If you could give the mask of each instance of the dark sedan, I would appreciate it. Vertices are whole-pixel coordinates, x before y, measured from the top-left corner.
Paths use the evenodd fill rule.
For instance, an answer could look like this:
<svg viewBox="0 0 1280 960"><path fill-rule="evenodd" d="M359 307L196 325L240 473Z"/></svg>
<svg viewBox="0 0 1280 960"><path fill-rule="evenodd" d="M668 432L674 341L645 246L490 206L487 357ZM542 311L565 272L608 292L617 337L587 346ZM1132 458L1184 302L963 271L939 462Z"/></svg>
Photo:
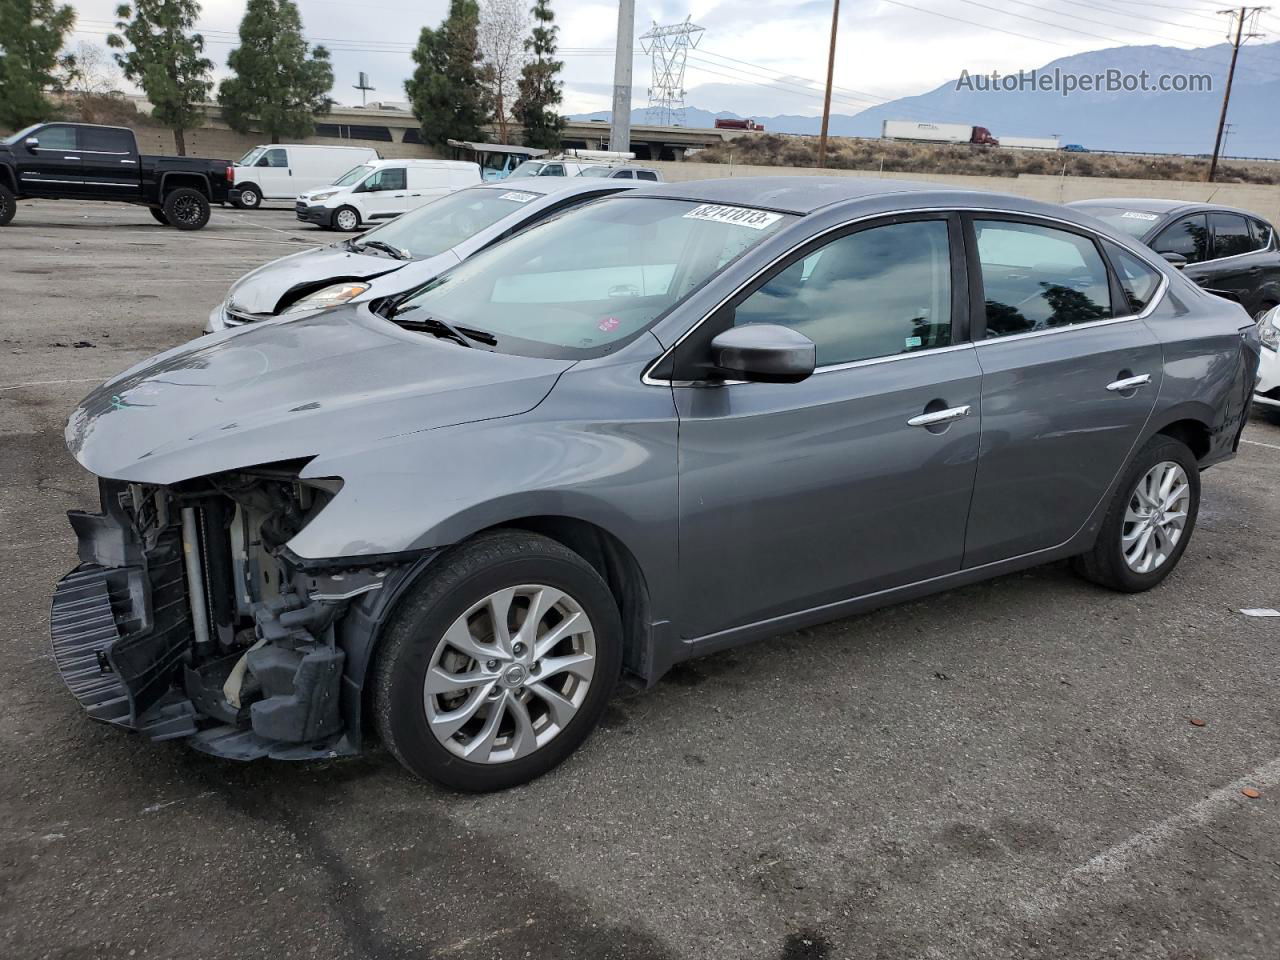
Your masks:
<svg viewBox="0 0 1280 960"><path fill-rule="evenodd" d="M1234 294L1251 315L1257 318L1280 303L1280 246L1273 225L1252 213L1232 208L1184 201L1137 198L1104 198L1067 204L1142 242L1184 270L1185 274L1201 286Z"/></svg>

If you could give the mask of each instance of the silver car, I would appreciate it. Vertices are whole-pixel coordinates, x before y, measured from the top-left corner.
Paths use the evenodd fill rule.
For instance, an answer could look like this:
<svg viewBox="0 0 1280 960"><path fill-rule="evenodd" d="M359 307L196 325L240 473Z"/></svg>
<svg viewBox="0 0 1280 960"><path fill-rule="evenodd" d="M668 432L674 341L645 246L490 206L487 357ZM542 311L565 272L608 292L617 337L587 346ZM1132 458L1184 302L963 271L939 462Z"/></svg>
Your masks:
<svg viewBox="0 0 1280 960"><path fill-rule="evenodd" d="M559 212L636 186L628 181L590 181L550 178L517 185L490 183L459 190L356 237L275 260L248 273L233 284L226 297L209 315L205 333L262 320L386 297L417 288L482 249Z"/></svg>
<svg viewBox="0 0 1280 960"><path fill-rule="evenodd" d="M470 258L407 298L364 303L211 335L144 362L95 390L70 417L65 439L80 464L100 477L101 511L71 514L81 562L53 595L53 654L67 684L94 718L229 758L302 758L355 753L374 732L413 773L460 790L490 790L524 782L563 761L595 727L619 678L650 686L683 659L1066 557L1090 580L1127 593L1159 585L1189 548L1200 501L1200 472L1235 455L1259 361L1258 331L1238 305L1208 294L1137 242L1071 210L1012 197L869 179L745 178L643 188L569 211Z"/></svg>

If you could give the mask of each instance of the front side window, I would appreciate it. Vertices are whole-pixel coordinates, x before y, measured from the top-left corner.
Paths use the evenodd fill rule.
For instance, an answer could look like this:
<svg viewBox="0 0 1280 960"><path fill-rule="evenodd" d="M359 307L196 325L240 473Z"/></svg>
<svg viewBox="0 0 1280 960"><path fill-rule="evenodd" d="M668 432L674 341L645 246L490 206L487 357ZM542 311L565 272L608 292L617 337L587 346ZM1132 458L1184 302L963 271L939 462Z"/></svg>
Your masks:
<svg viewBox="0 0 1280 960"><path fill-rule="evenodd" d="M1163 277L1157 270L1118 245L1104 240L1104 245L1124 291L1129 307L1127 312L1139 313L1147 307L1160 287Z"/></svg>
<svg viewBox="0 0 1280 960"><path fill-rule="evenodd" d="M815 341L818 366L824 366L895 355L951 344L951 261L948 224L943 219L893 224L867 229L836 239L783 269L736 307L734 324L771 323L787 325Z"/></svg>
<svg viewBox="0 0 1280 960"><path fill-rule="evenodd" d="M126 130L107 128L81 128L80 133L80 149L93 152L124 154L132 154L134 147L134 139L132 133Z"/></svg>
<svg viewBox="0 0 1280 960"><path fill-rule="evenodd" d="M1104 319L1112 316L1108 273L1104 262L1094 243L1085 237L1050 227L1006 221L980 220L974 221L984 290L987 338L1044 330Z"/></svg>
<svg viewBox="0 0 1280 960"><path fill-rule="evenodd" d="M266 150L263 156L257 161L256 166L261 167L284 168L288 167L287 150L280 148L272 148Z"/></svg>
<svg viewBox="0 0 1280 960"><path fill-rule="evenodd" d="M1254 251L1257 247L1246 219L1240 215L1221 213L1213 213L1209 218L1214 240L1214 259L1240 255Z"/></svg>
<svg viewBox="0 0 1280 960"><path fill-rule="evenodd" d="M73 151L78 149L76 131L74 127L61 125L43 127L36 135L41 150L60 150Z"/></svg>
<svg viewBox="0 0 1280 960"><path fill-rule="evenodd" d="M402 190L406 189L406 168L382 168L362 183L360 190L367 192Z"/></svg>
<svg viewBox="0 0 1280 960"><path fill-rule="evenodd" d="M637 171L635 175L637 179L656 182L658 178L655 172L651 171Z"/></svg>
<svg viewBox="0 0 1280 960"><path fill-rule="evenodd" d="M789 215L742 209L740 219L730 220L736 208L683 200L629 197L625 194L569 210L481 252L434 281L405 301L391 318L409 321L436 317L460 327L492 334L498 351L571 359L602 355L638 335L727 264L795 219Z"/></svg>
<svg viewBox="0 0 1280 960"><path fill-rule="evenodd" d="M565 176L565 169L563 164L555 163L550 164L546 164L538 174L540 176Z"/></svg>
<svg viewBox="0 0 1280 960"><path fill-rule="evenodd" d="M1183 218L1168 227L1157 236L1152 245L1157 252L1162 254L1169 253L1181 255L1190 263L1197 263L1206 260L1209 254L1209 233L1206 215L1198 214Z"/></svg>

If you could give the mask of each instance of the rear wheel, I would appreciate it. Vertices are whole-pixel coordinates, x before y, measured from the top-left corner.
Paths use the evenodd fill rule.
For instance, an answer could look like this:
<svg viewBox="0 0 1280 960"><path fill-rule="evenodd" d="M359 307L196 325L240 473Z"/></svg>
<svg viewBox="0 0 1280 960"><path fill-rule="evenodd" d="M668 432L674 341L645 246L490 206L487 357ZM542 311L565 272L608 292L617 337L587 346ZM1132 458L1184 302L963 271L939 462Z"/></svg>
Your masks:
<svg viewBox="0 0 1280 960"><path fill-rule="evenodd" d="M159 223L166 226L170 225L170 222L161 209L154 207L149 207L148 209L152 217Z"/></svg>
<svg viewBox="0 0 1280 960"><path fill-rule="evenodd" d="M255 209L259 207L261 203L261 195L256 185L248 184L241 187L237 201L237 205L243 209Z"/></svg>
<svg viewBox="0 0 1280 960"><path fill-rule="evenodd" d="M7 186L0 184L0 226L7 225L14 217L16 213L16 199L13 193Z"/></svg>
<svg viewBox="0 0 1280 960"><path fill-rule="evenodd" d="M174 190L165 196L163 204L163 214L176 229L185 231L202 229L208 222L211 212L209 201L201 192L193 188L182 187Z"/></svg>
<svg viewBox="0 0 1280 960"><path fill-rule="evenodd" d="M360 217L358 211L349 206L342 206L334 213L332 221L334 227L345 232L354 232L360 228Z"/></svg>
<svg viewBox="0 0 1280 960"><path fill-rule="evenodd" d="M1190 449L1178 439L1157 434L1139 451L1128 467L1112 501L1093 549L1075 559L1076 570L1088 580L1124 592L1142 592L1159 584L1179 562L1193 533L1200 500L1199 464Z"/></svg>
<svg viewBox="0 0 1280 960"><path fill-rule="evenodd" d="M470 791L498 790L523 783L551 770L579 746L601 717L619 674L622 648L620 619L614 598L598 573L577 554L547 537L514 530L484 534L443 555L405 600L388 631L373 672L374 715L383 742L409 771L447 787Z"/></svg>

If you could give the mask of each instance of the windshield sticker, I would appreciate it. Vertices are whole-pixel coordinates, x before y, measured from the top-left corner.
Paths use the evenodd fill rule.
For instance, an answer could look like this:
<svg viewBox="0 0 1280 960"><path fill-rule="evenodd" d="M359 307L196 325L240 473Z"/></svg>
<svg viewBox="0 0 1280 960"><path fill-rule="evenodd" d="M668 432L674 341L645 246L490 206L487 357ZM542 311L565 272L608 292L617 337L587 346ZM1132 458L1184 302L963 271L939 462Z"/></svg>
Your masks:
<svg viewBox="0 0 1280 960"><path fill-rule="evenodd" d="M503 193L500 198L514 201L520 203L525 203L537 198L537 194L511 191Z"/></svg>
<svg viewBox="0 0 1280 960"><path fill-rule="evenodd" d="M716 204L701 204L684 215L684 219L695 219L734 224L758 230L763 230L780 220L783 215L761 210Z"/></svg>
<svg viewBox="0 0 1280 960"><path fill-rule="evenodd" d="M617 329L620 325L620 320L611 316L603 319L597 324L598 329L604 332L611 332Z"/></svg>
<svg viewBox="0 0 1280 960"><path fill-rule="evenodd" d="M1146 221L1154 221L1158 219L1160 215L1135 211L1127 211L1122 214L1122 218L1134 219Z"/></svg>

